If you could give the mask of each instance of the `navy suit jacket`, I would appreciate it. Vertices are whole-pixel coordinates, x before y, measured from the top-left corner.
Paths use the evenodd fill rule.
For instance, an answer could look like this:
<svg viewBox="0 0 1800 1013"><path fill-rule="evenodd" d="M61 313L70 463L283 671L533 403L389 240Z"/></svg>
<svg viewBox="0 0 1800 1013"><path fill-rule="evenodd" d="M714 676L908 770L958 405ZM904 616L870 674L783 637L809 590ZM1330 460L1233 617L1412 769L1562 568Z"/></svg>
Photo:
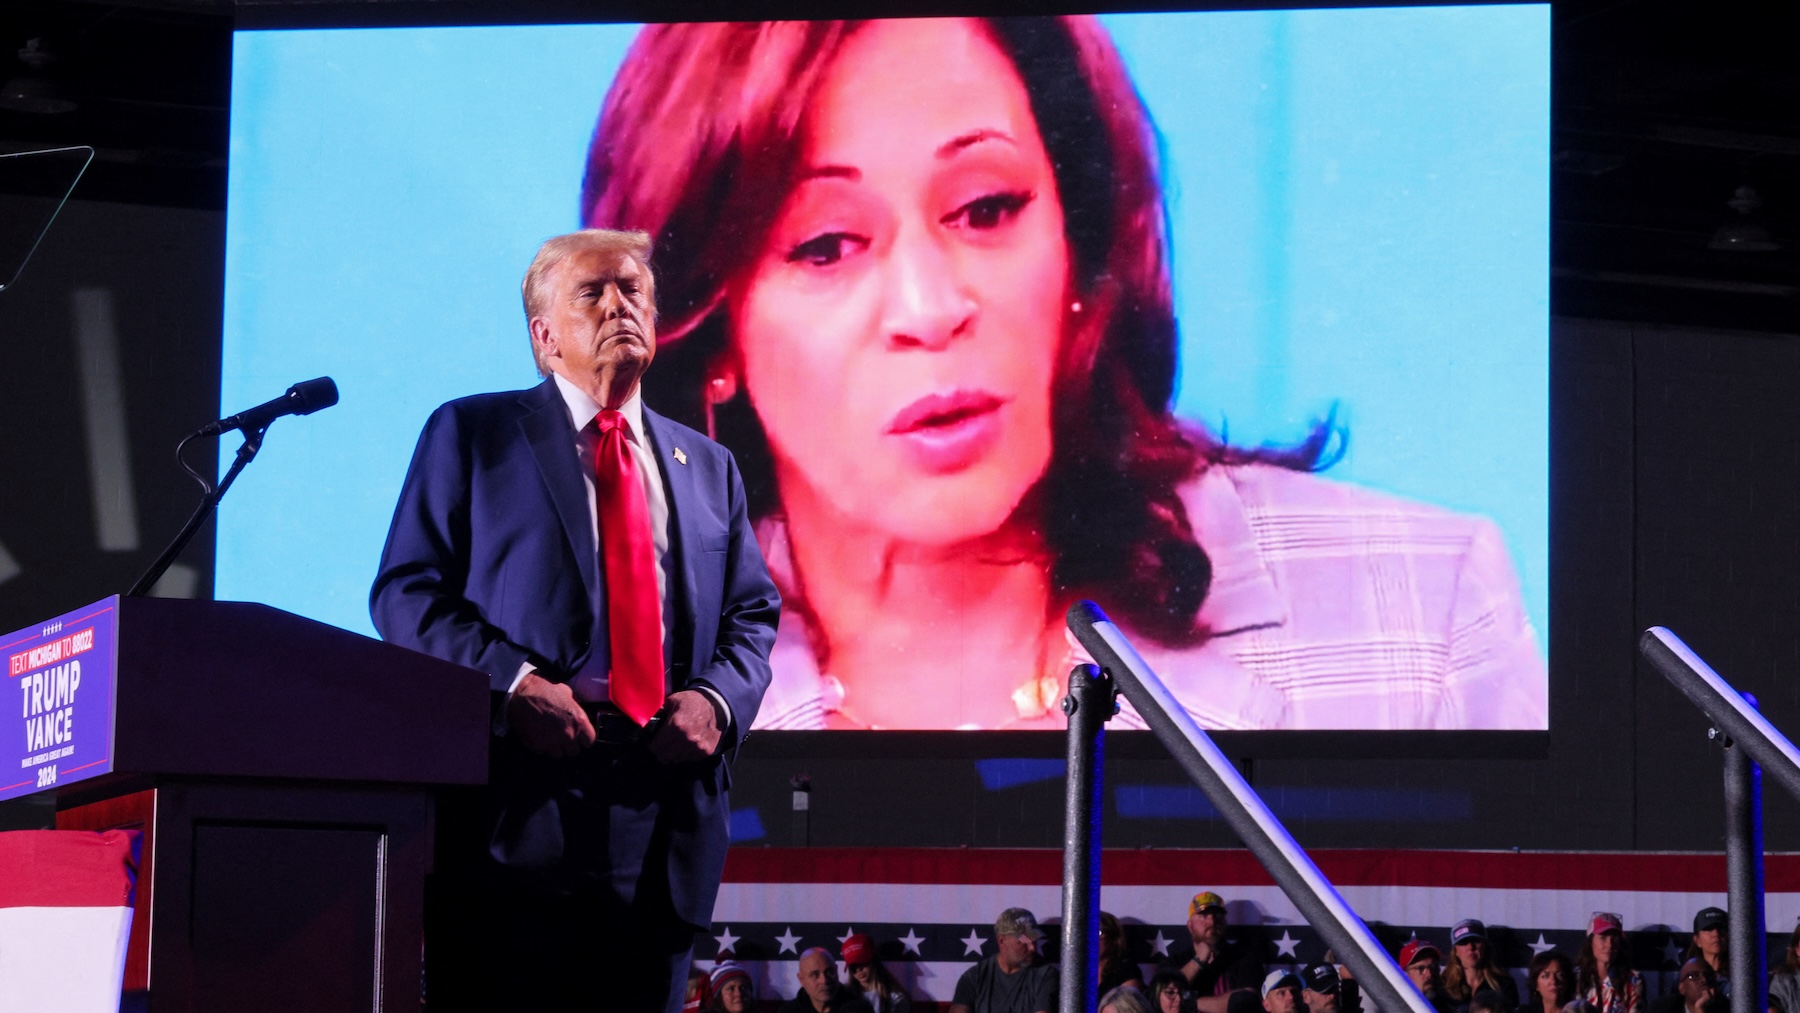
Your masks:
<svg viewBox="0 0 1800 1013"><path fill-rule="evenodd" d="M552 379L530 390L472 396L440 406L425 425L403 486L371 595L371 616L385 640L485 672L496 695L505 692L525 662L555 682L566 680L596 653L603 663L609 650L605 588L568 410ZM733 720L718 754L708 761L655 771L655 800L610 814L610 855L565 855L568 802L540 781L556 778L556 761L529 756L509 739L494 743L490 854L500 864L542 868L570 861L611 866L614 888L630 903L639 870L660 873L658 850L666 849L669 898L678 917L695 925L708 925L728 843L727 754L751 726L770 678L769 658L781 605L749 523L744 489L731 454L702 434L645 409L644 427L662 473L670 509L671 690L706 685L727 701Z"/></svg>

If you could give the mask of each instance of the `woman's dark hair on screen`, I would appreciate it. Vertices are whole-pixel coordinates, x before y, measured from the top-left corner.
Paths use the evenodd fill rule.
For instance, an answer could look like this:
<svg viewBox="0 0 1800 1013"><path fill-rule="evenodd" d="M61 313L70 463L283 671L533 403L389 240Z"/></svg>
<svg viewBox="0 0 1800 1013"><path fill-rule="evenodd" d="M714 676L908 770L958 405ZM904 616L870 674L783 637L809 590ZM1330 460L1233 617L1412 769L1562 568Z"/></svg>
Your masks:
<svg viewBox="0 0 1800 1013"><path fill-rule="evenodd" d="M1178 345L1155 131L1111 39L1093 17L987 19L986 27L1021 76L1054 171L1070 252L1075 323L1062 335L1055 381L1052 460L1025 508L1039 511L1053 559L1052 579L1059 596L1092 595L1134 630L1168 645L1189 645L1206 638L1194 621L1211 583L1211 563L1196 538L1176 489L1210 465L1257 462L1308 471L1328 466L1342 452L1337 429L1326 419L1294 448L1236 449L1172 415ZM744 392L714 409L702 392L728 348L724 308L729 288L751 265L787 192L798 159L804 116L835 55L858 22L657 24L642 31L619 70L592 141L582 196L583 221L593 227L642 228L655 236L661 362L644 379L651 400L666 414L712 433L733 451L744 474L753 519L779 512L773 465L763 431Z"/></svg>

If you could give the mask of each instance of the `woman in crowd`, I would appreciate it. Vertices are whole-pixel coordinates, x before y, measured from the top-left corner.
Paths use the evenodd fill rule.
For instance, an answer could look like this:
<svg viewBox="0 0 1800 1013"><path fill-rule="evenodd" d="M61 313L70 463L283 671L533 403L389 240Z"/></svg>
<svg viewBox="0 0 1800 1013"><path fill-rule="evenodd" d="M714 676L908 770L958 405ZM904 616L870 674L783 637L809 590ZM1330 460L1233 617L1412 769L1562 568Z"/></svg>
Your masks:
<svg viewBox="0 0 1800 1013"><path fill-rule="evenodd" d="M1096 1010L1100 1013L1154 1013L1144 995L1135 986L1121 986L1102 992Z"/></svg>
<svg viewBox="0 0 1800 1013"><path fill-rule="evenodd" d="M1497 965L1484 923L1477 919L1465 919L1456 923L1451 930L1452 952L1444 974L1444 989L1458 1007L1468 1006L1475 993L1491 989L1501 994L1509 1011L1519 1005L1518 986L1512 977Z"/></svg>
<svg viewBox="0 0 1800 1013"><path fill-rule="evenodd" d="M1092 17L662 24L640 33L609 91L589 154L582 207L588 225L645 229L654 235L660 363L646 377L648 404L713 434L733 450L787 614L772 659L776 678L754 722L757 728L1056 728L1062 680L1075 659L1062 627L1065 607L1079 596L1099 599L1200 723L1210 728L1543 727L1545 671L1502 537L1491 523L1316 477L1337 434L1325 423L1290 451L1233 449L1172 415L1177 339L1154 129L1107 31ZM922 644L954 643L923 666Z"/></svg>
<svg viewBox="0 0 1800 1013"><path fill-rule="evenodd" d="M1598 911L1592 916L1583 948L1578 960L1576 987L1577 1000L1586 1013L1644 1013L1645 989L1642 976L1630 968L1620 915Z"/></svg>
<svg viewBox="0 0 1800 1013"><path fill-rule="evenodd" d="M912 1006L911 998L881 960L870 936L857 932L845 939L842 946L842 956L851 985L863 993L874 1013L910 1013Z"/></svg>
<svg viewBox="0 0 1800 1013"><path fill-rule="evenodd" d="M1193 1006L1187 994L1188 982L1177 970L1163 970L1154 975L1147 988L1147 997L1154 1006L1156 1013L1192 1013Z"/></svg>
<svg viewBox="0 0 1800 1013"><path fill-rule="evenodd" d="M1781 959L1771 975L1768 989L1772 1006L1779 1002L1779 1008L1786 1013L1800 1013L1800 922L1790 934L1783 951Z"/></svg>
<svg viewBox="0 0 1800 1013"><path fill-rule="evenodd" d="M724 961L715 966L710 976L711 999L707 1009L715 1013L749 1013L756 1008L756 998L753 980L744 966L732 961Z"/></svg>
<svg viewBox="0 0 1800 1013"><path fill-rule="evenodd" d="M1101 912L1099 916L1098 955L1098 993L1104 994L1118 987L1129 985L1141 991L1144 987L1141 968L1130 958L1121 924L1115 916L1107 912Z"/></svg>
<svg viewBox="0 0 1800 1013"><path fill-rule="evenodd" d="M1575 999L1575 975L1567 957L1556 950L1549 950L1534 955L1528 967L1527 982L1531 992L1520 1009L1522 1013L1557 1013Z"/></svg>
<svg viewBox="0 0 1800 1013"><path fill-rule="evenodd" d="M1717 989L1720 996L1729 997L1731 993L1729 977L1728 929L1729 921L1727 912L1721 908L1708 906L1697 912L1693 921L1693 933L1683 959L1701 958L1711 967L1717 978Z"/></svg>

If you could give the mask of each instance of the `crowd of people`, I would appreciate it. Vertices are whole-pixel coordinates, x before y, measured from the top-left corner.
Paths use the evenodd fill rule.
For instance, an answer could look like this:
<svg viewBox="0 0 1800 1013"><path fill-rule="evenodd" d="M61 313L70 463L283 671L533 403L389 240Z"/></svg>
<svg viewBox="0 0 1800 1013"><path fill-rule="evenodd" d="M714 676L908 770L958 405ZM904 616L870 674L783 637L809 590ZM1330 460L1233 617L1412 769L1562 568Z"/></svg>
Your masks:
<svg viewBox="0 0 1800 1013"><path fill-rule="evenodd" d="M1650 998L1643 973L1631 967L1622 917L1599 911L1589 919L1578 952L1571 956L1554 949L1536 951L1525 972L1523 995L1515 977L1498 963L1486 924L1471 917L1451 927L1448 948L1416 936L1401 946L1395 959L1437 1013L1725 1013L1731 992L1726 911L1708 906L1694 916L1691 939L1668 994ZM1189 901L1185 938L1173 943L1152 974L1130 956L1120 920L1103 911L1098 920L1098 988L1100 1013L1376 1013L1347 968L1334 962L1268 967L1253 947L1229 936L1226 904L1217 893L1205 890ZM1041 952L1045 934L1030 911L1009 907L995 921L996 950L961 975L948 1008L953 1013L1050 1013L1057 1008L1058 971ZM818 947L800 954L796 994L778 997L780 1013L910 1013L914 1000L880 960L872 937L858 932L843 941L839 955ZM764 1008L747 967L726 958L707 973L696 971L690 985L688 1009L740 1013ZM1800 1013L1800 929L1794 929L1768 981L1768 1013ZM848 980L837 977L840 957Z"/></svg>

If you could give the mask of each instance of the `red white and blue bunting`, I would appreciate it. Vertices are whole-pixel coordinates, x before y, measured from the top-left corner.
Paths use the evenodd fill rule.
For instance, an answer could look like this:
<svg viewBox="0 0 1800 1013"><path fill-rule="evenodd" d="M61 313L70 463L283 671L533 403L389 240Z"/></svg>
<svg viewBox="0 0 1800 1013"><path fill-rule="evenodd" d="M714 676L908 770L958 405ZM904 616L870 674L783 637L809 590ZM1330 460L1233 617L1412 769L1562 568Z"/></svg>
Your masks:
<svg viewBox="0 0 1800 1013"><path fill-rule="evenodd" d="M740 848L731 853L711 932L696 946L696 967L734 958L750 967L763 1000L795 994L798 954L814 946L836 952L851 932L868 933L885 963L918 1000L948 1001L960 974L982 956L994 954L993 919L1006 907L1030 908L1050 931L1049 958L1055 959L1062 884L1061 853L1052 850ZM1721 854L1484 852L1341 850L1313 852L1314 861L1393 953L1414 935L1448 946L1448 926L1466 917L1485 920L1499 961L1519 974L1535 953L1554 948L1574 956L1593 911L1620 913L1629 932L1631 960L1661 995L1687 943L1692 916L1700 907L1726 905L1724 860ZM1323 959L1326 946L1255 860L1242 850L1156 850L1108 851L1104 857L1102 907L1123 921L1129 947L1148 972L1185 933L1186 905L1195 891L1212 890L1226 897L1232 937L1258 950L1270 967ZM1772 949L1780 949L1800 912L1800 855L1769 855L1766 864L1766 912Z"/></svg>

